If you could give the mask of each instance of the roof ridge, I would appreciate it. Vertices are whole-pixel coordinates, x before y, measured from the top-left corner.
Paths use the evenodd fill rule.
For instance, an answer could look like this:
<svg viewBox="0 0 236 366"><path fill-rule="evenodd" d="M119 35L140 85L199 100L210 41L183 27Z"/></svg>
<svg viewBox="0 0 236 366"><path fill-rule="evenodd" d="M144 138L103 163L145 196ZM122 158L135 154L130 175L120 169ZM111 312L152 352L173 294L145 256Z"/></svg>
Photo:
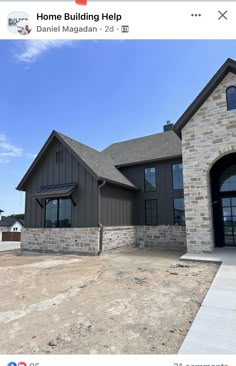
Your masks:
<svg viewBox="0 0 236 366"><path fill-rule="evenodd" d="M119 144L133 141L142 139L147 138L148 138L158 135L165 135L171 132L174 132L174 130L170 130L170 131L161 132L152 134L139 137L134 138L132 139L126 140L115 142L109 145L104 149L100 152L103 152L108 148L114 145L115 145Z"/></svg>

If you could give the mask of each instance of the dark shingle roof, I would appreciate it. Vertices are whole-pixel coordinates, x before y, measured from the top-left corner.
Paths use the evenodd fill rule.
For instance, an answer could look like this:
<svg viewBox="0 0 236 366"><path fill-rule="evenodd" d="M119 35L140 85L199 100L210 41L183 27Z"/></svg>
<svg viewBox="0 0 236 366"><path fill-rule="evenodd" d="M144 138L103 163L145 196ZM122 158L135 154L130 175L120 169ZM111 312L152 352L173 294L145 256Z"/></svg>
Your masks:
<svg viewBox="0 0 236 366"><path fill-rule="evenodd" d="M24 219L18 219L18 221L22 224L20 225L24 226Z"/></svg>
<svg viewBox="0 0 236 366"><path fill-rule="evenodd" d="M86 164L96 175L100 179L106 179L110 181L134 188L136 188L134 184L129 181L114 165L112 159L108 156L106 156L97 151L66 136L60 133L56 132L61 138Z"/></svg>
<svg viewBox="0 0 236 366"><path fill-rule="evenodd" d="M24 225L24 220L18 219L12 216L7 216L9 217L3 216L2 215L2 219L0 221L0 227L5 226L13 226L17 221L21 223L21 225L25 226Z"/></svg>
<svg viewBox="0 0 236 366"><path fill-rule="evenodd" d="M2 219L0 221L0 227L3 226L10 226L14 225L16 221L19 221L16 218L12 217L9 216L9 217L2 216Z"/></svg>
<svg viewBox="0 0 236 366"><path fill-rule="evenodd" d="M122 142L115 143L106 148L102 153L106 156L110 156L116 166L126 165L130 164L143 162L156 160L160 160L182 155L181 141L177 135L172 131L165 132L156 134Z"/></svg>

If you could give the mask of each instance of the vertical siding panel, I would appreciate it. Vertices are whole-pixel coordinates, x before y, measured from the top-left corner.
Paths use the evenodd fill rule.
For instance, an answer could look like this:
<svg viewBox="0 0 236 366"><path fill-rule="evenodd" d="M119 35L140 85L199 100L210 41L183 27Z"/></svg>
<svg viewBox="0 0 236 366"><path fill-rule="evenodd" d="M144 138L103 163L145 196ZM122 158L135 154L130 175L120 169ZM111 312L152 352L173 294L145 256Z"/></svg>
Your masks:
<svg viewBox="0 0 236 366"><path fill-rule="evenodd" d="M64 152L65 156L65 161L64 176L65 178L64 179L65 183L70 183L72 182L71 177L71 155L65 148Z"/></svg>
<svg viewBox="0 0 236 366"><path fill-rule="evenodd" d="M92 226L92 198L93 200L92 191L92 176L86 171L85 170L86 176L86 213L86 226Z"/></svg>
<svg viewBox="0 0 236 366"><path fill-rule="evenodd" d="M93 221L92 226L95 227L98 225L97 208L97 181L93 176L92 185L93 191L92 196L93 194L92 205L93 203L92 209L92 213Z"/></svg>
<svg viewBox="0 0 236 366"><path fill-rule="evenodd" d="M115 225L116 221L116 202L117 202L115 197L112 201L112 216L111 214L112 218L112 225Z"/></svg>
<svg viewBox="0 0 236 366"><path fill-rule="evenodd" d="M49 154L48 157L48 185L55 184L54 179L54 167L53 165L54 161L53 163L54 158L53 154Z"/></svg>
<svg viewBox="0 0 236 366"><path fill-rule="evenodd" d="M84 227L86 226L86 181L85 168L82 166L80 166L79 175L79 226Z"/></svg>
<svg viewBox="0 0 236 366"><path fill-rule="evenodd" d="M104 225L108 226L108 210L107 203L107 199L105 196L104 201Z"/></svg>

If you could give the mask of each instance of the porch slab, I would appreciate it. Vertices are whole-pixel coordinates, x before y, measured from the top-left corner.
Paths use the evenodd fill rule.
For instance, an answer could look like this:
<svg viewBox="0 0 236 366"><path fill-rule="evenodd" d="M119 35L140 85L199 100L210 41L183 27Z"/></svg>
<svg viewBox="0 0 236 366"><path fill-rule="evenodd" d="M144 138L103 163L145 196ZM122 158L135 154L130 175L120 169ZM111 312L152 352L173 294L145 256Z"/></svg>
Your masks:
<svg viewBox="0 0 236 366"><path fill-rule="evenodd" d="M235 336L236 330L236 248L217 248L212 253L194 254L186 254L180 258L183 260L189 260L209 262L215 262L222 263L216 275L186 337L179 351L179 354L235 354L236 344L236 340Z"/></svg>

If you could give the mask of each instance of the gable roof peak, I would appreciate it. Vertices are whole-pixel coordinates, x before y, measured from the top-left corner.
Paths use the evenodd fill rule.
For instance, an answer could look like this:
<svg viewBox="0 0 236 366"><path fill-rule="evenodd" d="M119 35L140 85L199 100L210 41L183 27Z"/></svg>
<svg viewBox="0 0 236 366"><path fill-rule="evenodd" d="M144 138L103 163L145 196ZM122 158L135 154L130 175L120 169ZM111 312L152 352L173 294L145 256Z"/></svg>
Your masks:
<svg viewBox="0 0 236 366"><path fill-rule="evenodd" d="M174 130L179 137L181 137L181 131L184 127L198 110L212 93L217 87L229 72L236 74L236 61L230 58L228 58L224 63L218 70L203 89L177 121L175 125Z"/></svg>
<svg viewBox="0 0 236 366"><path fill-rule="evenodd" d="M136 189L136 186L127 178L115 167L111 158L107 156L105 156L100 152L69 137L55 130L52 131L52 132L35 159L17 187L18 190L26 190L26 183L34 170L36 168L37 164L51 142L52 142L53 138L57 138L59 142L67 148L74 156L97 180L104 179L113 183L116 184L128 187L132 189Z"/></svg>

